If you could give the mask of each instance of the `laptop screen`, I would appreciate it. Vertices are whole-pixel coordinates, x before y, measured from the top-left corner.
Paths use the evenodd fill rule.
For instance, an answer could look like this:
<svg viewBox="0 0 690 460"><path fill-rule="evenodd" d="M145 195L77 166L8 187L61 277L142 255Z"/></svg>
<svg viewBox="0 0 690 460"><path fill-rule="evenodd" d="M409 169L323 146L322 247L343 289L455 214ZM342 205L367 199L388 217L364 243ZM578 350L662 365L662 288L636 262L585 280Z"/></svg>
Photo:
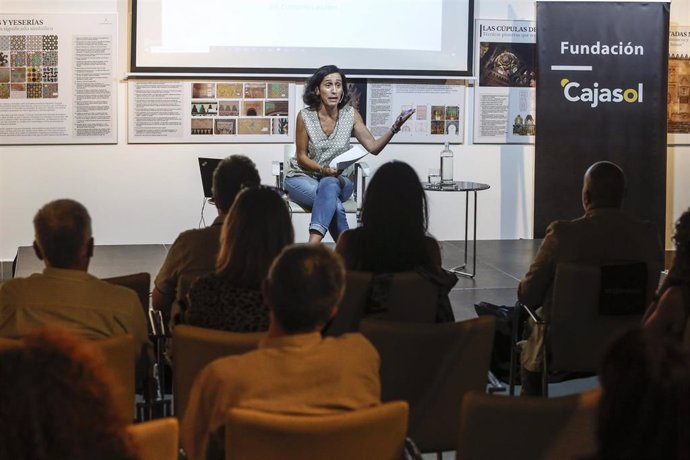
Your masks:
<svg viewBox="0 0 690 460"><path fill-rule="evenodd" d="M212 181L213 173L218 165L222 159L210 158L198 158L201 177L204 194L205 198L212 198Z"/></svg>

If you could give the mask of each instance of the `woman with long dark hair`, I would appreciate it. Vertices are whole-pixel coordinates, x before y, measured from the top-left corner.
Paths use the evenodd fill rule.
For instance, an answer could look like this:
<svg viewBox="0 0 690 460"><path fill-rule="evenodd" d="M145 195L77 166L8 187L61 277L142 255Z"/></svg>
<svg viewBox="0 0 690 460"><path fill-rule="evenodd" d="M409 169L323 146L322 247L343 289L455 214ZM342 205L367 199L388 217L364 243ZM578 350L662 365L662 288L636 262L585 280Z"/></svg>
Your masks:
<svg viewBox="0 0 690 460"><path fill-rule="evenodd" d="M387 274L415 271L439 287L439 297L436 307L436 322L455 321L447 294L457 281L457 276L444 270L441 265L441 255L438 242L427 233L428 219L428 208L425 194L416 172L408 164L398 161L391 161L381 166L373 176L366 191L362 212L362 226L343 233L338 240L335 250L344 258L346 269L351 270ZM380 292L380 289L372 289L372 292Z"/></svg>
<svg viewBox="0 0 690 460"><path fill-rule="evenodd" d="M306 106L297 116L296 127L296 153L287 166L285 188L291 199L301 206L313 209L309 231L309 243L320 242L329 230L335 242L341 232L349 228L342 203L352 195L354 186L350 178L350 167L343 172L328 166L334 158L350 149L350 137L354 136L369 153L378 155L411 115L412 111L402 113L382 136L376 139L367 128L359 112L349 105L350 99L345 74L335 65L327 65L318 69L307 82L304 91L303 100Z"/></svg>
<svg viewBox="0 0 690 460"><path fill-rule="evenodd" d="M347 269L379 273L386 272L407 272L421 265L435 271L441 268L441 256L438 242L432 237L427 235L428 217L428 208L425 193L416 173L408 164L398 161L391 161L381 166L372 177L367 189L362 210L362 227L342 233L335 250L343 256Z"/></svg>
<svg viewBox="0 0 690 460"><path fill-rule="evenodd" d="M240 192L226 217L221 234L220 246L215 273L199 278L192 286L188 295L190 304L187 313L187 323L196 326L238 332L264 331L268 329L268 309L263 300L261 285L273 260L284 247L293 243L294 233L286 202L276 189L261 186L248 188Z"/></svg>

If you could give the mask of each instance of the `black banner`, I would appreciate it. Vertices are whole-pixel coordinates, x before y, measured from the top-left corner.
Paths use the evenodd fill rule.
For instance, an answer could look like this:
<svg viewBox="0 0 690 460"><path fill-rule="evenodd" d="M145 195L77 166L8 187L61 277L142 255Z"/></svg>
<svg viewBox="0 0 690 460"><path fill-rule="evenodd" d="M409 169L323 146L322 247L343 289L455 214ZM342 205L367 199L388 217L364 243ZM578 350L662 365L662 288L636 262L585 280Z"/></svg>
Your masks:
<svg viewBox="0 0 690 460"><path fill-rule="evenodd" d="M559 2L537 2L537 50L538 56L534 234L536 239L543 237L547 226L552 220L577 218L583 214L581 199L582 176L589 165L600 160L609 160L621 166L627 177L627 188L624 209L636 217L655 222L662 237L665 228L666 166L666 116L669 3Z"/></svg>

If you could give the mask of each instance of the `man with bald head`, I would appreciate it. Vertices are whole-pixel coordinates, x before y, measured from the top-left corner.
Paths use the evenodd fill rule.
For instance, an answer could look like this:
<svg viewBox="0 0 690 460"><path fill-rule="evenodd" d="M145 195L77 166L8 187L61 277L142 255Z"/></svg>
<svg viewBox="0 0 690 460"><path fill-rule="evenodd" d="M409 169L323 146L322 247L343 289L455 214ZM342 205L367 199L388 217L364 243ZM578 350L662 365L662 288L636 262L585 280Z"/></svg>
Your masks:
<svg viewBox="0 0 690 460"><path fill-rule="evenodd" d="M582 217L569 221L554 221L547 228L546 235L530 268L518 286L518 300L529 307L541 306L541 316L548 319L551 302L553 283L557 265L564 262L615 260L626 260L645 261L650 268L660 270L663 266L663 253L656 228L652 223L640 221L622 212L621 208L625 191L625 176L621 168L612 162L600 161L589 167L583 177L582 202L585 213ZM521 357L522 366L523 394L541 394L541 379L542 357L540 353L541 329L534 329L523 347Z"/></svg>
<svg viewBox="0 0 690 460"><path fill-rule="evenodd" d="M94 246L90 217L84 206L74 200L60 199L47 204L38 211L34 219L35 239L33 244L36 254L45 264L44 272L33 274L26 278L15 278L0 285L0 337L19 338L35 329L45 326L59 326L70 330L87 339L98 339L123 334L132 334L139 348L148 342L146 319L140 302L134 291L99 280L87 273Z"/></svg>

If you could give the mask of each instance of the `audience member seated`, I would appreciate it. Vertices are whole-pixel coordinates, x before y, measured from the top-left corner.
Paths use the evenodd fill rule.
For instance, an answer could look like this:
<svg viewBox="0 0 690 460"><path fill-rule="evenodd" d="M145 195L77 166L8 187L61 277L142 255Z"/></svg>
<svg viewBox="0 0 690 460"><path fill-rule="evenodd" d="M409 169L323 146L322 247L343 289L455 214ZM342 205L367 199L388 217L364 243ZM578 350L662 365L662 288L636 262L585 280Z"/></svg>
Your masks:
<svg viewBox="0 0 690 460"><path fill-rule="evenodd" d="M646 313L644 320L644 327L652 333L664 337L674 337L680 340L683 337L690 312L690 208L681 215L676 223L673 238L676 249L673 261L668 273L656 295L654 301Z"/></svg>
<svg viewBox="0 0 690 460"><path fill-rule="evenodd" d="M17 278L7 281L0 286L0 336L11 338L21 337L36 329L47 325L63 327L89 339L99 339L121 334L133 334L138 349L148 343L146 318L138 297L134 291L101 280L87 273L94 246L90 217L84 206L74 200L62 199L48 203L39 210L34 219L35 239L33 244L36 254L45 264L44 272L33 274L26 278Z"/></svg>
<svg viewBox="0 0 690 460"><path fill-rule="evenodd" d="M529 307L542 306L537 312L548 320L554 278L557 265L563 262L575 262L617 260L644 261L650 267L660 269L663 265L663 254L656 228L652 223L640 221L620 211L625 189L625 177L623 171L614 163L603 161L591 165L584 175L582 201L585 213L582 217L569 221L555 221L548 226L545 237L527 273L518 286L518 300ZM541 377L542 359L541 352L542 329L534 327L521 352L522 372L522 393L528 395L541 394Z"/></svg>
<svg viewBox="0 0 690 460"><path fill-rule="evenodd" d="M324 323L334 315L344 290L344 268L339 257L323 245L303 245L287 247L273 263L262 288L271 312L268 336L255 351L214 361L203 370L194 383L182 424L181 439L190 460L223 459L223 426L227 410L235 406L277 413L313 415L327 414L369 407L380 404L379 356L373 346L359 333L347 334L337 338L322 338L320 332Z"/></svg>
<svg viewBox="0 0 690 460"><path fill-rule="evenodd" d="M597 431L598 451L597 459L654 459L677 460L690 458L690 352L675 341L657 337L640 329L635 329L625 333L613 343L605 355L600 375L602 395L600 400Z"/></svg>
<svg viewBox="0 0 690 460"><path fill-rule="evenodd" d="M188 323L195 326L238 332L267 331L269 324L269 313L260 289L271 263L284 247L293 243L294 233L286 202L275 190L267 187L253 187L244 190L238 195L225 221L220 239L220 248L215 272L198 279L188 293L189 305L186 317Z"/></svg>
<svg viewBox="0 0 690 460"><path fill-rule="evenodd" d="M134 460L138 457L125 431L129 420L114 401L109 383L112 379L96 350L88 343L63 330L42 330L33 332L24 338L22 347L5 350L0 353L0 380L2 387L0 394L0 458L16 460Z"/></svg>
<svg viewBox="0 0 690 460"><path fill-rule="evenodd" d="M442 269L440 248L438 242L427 234L428 218L428 208L425 193L416 173L408 164L398 161L392 161L383 165L376 171L367 188L362 211L362 227L346 231L338 239L336 250L343 257L347 270L371 272L387 277L394 273L414 271L440 286L440 292L436 316L437 322L454 321L454 316L448 298L448 294L457 281L457 276Z"/></svg>
<svg viewBox="0 0 690 460"><path fill-rule="evenodd" d="M170 248L163 264L154 282L155 288L152 294L152 308L163 310L166 314L170 314L174 301L186 298L186 292L177 292L179 279L184 276L195 277L213 272L218 253L221 230L225 217L239 192L243 186L259 186L260 178L255 165L247 156L233 155L222 160L214 171L212 189L214 202L218 212L218 216L209 227L184 231L179 235Z"/></svg>

